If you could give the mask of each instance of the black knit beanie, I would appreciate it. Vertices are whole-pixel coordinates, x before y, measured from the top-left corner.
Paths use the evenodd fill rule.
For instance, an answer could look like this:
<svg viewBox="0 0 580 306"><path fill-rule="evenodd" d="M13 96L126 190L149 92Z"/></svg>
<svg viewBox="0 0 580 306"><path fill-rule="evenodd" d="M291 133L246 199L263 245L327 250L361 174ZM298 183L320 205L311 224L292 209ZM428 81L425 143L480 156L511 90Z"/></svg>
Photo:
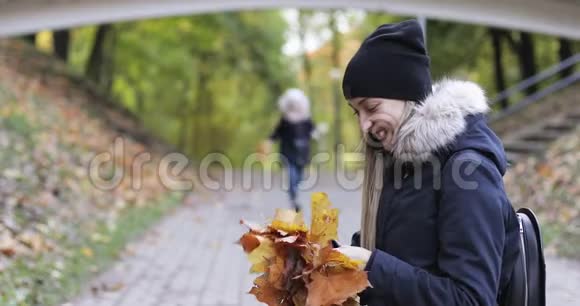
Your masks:
<svg viewBox="0 0 580 306"><path fill-rule="evenodd" d="M403 22L394 24L386 24L379 27L363 42L360 48L348 64L343 80L343 93L346 99L358 97L371 97L413 101L420 103L431 93L431 81L429 63L429 58L426 51L421 25L415 20L408 20Z"/></svg>

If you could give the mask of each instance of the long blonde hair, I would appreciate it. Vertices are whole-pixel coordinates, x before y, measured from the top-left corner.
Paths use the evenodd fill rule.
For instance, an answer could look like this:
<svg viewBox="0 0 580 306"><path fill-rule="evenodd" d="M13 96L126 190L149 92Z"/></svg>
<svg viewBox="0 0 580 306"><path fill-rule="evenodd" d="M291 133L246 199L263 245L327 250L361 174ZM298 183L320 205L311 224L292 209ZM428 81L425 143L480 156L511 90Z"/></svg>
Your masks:
<svg viewBox="0 0 580 306"><path fill-rule="evenodd" d="M383 177L385 169L390 167L392 163L392 157L390 154L366 144L361 145L365 155L365 164L362 194L361 232L360 242L362 247L373 251L376 247L377 216L383 184ZM399 130L405 123L413 113L413 102L406 102L400 122Z"/></svg>

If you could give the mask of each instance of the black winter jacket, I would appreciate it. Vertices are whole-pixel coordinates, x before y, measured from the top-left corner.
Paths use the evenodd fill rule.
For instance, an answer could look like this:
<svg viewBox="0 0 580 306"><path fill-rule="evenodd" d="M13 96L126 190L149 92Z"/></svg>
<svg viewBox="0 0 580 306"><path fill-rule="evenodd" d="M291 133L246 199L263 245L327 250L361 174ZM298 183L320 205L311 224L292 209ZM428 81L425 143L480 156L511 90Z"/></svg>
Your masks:
<svg viewBox="0 0 580 306"><path fill-rule="evenodd" d="M362 304L374 306L495 306L502 290L506 288L518 254L518 224L516 215L505 193L502 177L506 170L506 159L501 142L486 124L485 113L488 107L482 90L473 83L457 81L444 81L436 86L432 93L401 128L390 165L386 168L377 219L376 247L366 267L372 288L360 295Z"/></svg>

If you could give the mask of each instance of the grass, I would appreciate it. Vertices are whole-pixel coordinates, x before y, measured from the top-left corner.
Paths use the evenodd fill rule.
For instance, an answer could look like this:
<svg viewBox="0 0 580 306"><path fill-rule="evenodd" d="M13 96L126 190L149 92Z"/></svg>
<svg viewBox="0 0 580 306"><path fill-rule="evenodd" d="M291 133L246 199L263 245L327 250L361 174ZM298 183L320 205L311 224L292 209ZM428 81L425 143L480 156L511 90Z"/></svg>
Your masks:
<svg viewBox="0 0 580 306"><path fill-rule="evenodd" d="M78 294L82 288L97 272L102 271L108 267L117 259L127 243L142 234L171 209L175 207L180 203L179 194L172 194L158 204L140 208L129 208L120 216L116 227L111 232L105 224L100 224L96 230L83 236L80 243L66 245L65 249L69 250L65 256L59 259L55 258L53 254L48 254L32 259L20 259L0 274L0 306L44 306L57 305Z"/></svg>
<svg viewBox="0 0 580 306"><path fill-rule="evenodd" d="M568 233L570 232L564 232L562 240L558 245L558 250L560 255L569 258L573 259L580 260L580 238L578 234Z"/></svg>
<svg viewBox="0 0 580 306"><path fill-rule="evenodd" d="M554 223L542 223L544 224L540 224L541 228L542 239L543 241L544 246L547 246L555 242L557 239L562 233L562 227L560 224Z"/></svg>

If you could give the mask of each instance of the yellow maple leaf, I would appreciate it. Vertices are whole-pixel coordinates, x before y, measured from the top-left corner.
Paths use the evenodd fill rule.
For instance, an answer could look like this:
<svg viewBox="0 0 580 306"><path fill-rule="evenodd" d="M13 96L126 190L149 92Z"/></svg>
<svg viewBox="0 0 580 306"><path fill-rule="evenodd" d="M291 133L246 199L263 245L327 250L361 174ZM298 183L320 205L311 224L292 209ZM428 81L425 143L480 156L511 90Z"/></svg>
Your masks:
<svg viewBox="0 0 580 306"><path fill-rule="evenodd" d="M355 260L350 258L342 253L335 250L330 247L326 247L320 251L319 264L327 269L332 269L336 271L347 270L359 270L363 262L359 260Z"/></svg>
<svg viewBox="0 0 580 306"><path fill-rule="evenodd" d="M338 209L332 208L332 204L330 202L326 193L319 192L313 194L311 198L312 215L311 222L311 229L309 235L309 241L320 244L322 247L327 246L330 240L337 240L338 222L338 216L339 212Z"/></svg>
<svg viewBox="0 0 580 306"><path fill-rule="evenodd" d="M94 253L92 249L87 247L83 247L82 249L81 247L81 254L85 256L86 257L90 258L94 256Z"/></svg>
<svg viewBox="0 0 580 306"><path fill-rule="evenodd" d="M297 213L296 211L288 209L277 209L274 219L270 225L270 227L276 230L283 231L289 233L301 232L305 232L308 230L304 221L303 215L301 212Z"/></svg>
<svg viewBox="0 0 580 306"><path fill-rule="evenodd" d="M268 266L269 261L275 254L273 243L270 239L261 236L257 236L258 242L259 240L259 245L253 249L249 254L248 252L248 258L252 265L250 269L251 273L265 273Z"/></svg>

